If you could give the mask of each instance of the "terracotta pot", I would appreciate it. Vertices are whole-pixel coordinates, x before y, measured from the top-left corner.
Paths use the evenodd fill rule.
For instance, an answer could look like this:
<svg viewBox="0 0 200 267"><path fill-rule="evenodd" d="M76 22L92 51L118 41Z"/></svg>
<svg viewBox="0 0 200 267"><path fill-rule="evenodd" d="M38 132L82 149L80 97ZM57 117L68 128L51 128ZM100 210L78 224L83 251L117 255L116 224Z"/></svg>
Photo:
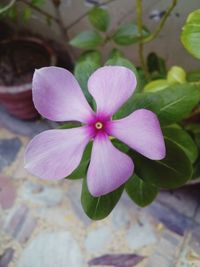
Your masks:
<svg viewBox="0 0 200 267"><path fill-rule="evenodd" d="M32 99L32 86L31 82L32 76L29 81L23 84L17 85L8 86L4 85L0 85L0 102L8 112L18 118L26 120L33 119L40 117L34 106ZM49 60L48 66L56 65L57 61L57 58L53 49L48 44L41 40L37 38L33 37L25 37L23 38L20 37L8 40L4 40L0 45L9 45L13 44L22 45L31 45L39 49L48 56ZM37 68L37 66L34 67Z"/></svg>

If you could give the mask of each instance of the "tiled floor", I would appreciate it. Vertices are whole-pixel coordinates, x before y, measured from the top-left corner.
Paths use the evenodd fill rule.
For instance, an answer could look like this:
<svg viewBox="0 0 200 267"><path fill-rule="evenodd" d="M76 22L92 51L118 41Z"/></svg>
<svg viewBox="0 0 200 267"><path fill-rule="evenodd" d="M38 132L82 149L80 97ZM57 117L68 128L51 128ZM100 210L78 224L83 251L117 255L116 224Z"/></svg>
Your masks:
<svg viewBox="0 0 200 267"><path fill-rule="evenodd" d="M144 209L139 209L124 195L115 209L109 217L101 221L91 221L84 214L80 205L80 198L81 180L74 182L67 181L53 182L45 182L31 176L23 169L23 160L24 148L32 136L45 129L51 128L52 124L46 121L30 122L21 122L9 116L0 109L0 227L0 267L84 267L89 266L142 267L200 267L200 185L187 187L174 191L160 193L155 203Z"/></svg>

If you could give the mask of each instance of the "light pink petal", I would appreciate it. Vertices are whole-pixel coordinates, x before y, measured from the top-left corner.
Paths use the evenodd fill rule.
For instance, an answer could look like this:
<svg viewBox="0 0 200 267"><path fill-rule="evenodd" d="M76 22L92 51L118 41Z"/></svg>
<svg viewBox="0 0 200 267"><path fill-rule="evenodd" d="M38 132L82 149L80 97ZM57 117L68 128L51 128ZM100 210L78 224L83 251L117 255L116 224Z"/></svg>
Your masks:
<svg viewBox="0 0 200 267"><path fill-rule="evenodd" d="M88 81L88 89L90 93L94 98L96 102L97 106L97 114L104 114L108 116L112 116L128 99L133 93L136 87L136 78L131 70L125 67L119 66L107 66L100 68L93 73L90 77Z"/></svg>
<svg viewBox="0 0 200 267"><path fill-rule="evenodd" d="M148 110L144 109L139 109L134 112L128 116L122 119L111 122L110 129L110 134L115 137L122 141L130 147L146 157L155 160L160 160L164 158L166 154L165 144L163 136L157 116L152 112Z"/></svg>
<svg viewBox="0 0 200 267"><path fill-rule="evenodd" d="M33 101L36 108L41 115L51 120L58 121L68 121L73 120L77 121L86 122L92 113L93 113L82 92L80 87L78 83L74 77L70 72L65 69L57 67L45 67L35 71L33 78L33 83L32 87L33 95Z"/></svg>
<svg viewBox="0 0 200 267"><path fill-rule="evenodd" d="M26 150L25 157L25 167L30 173L43 179L54 180L62 179L72 173L80 163L84 150L86 146L89 141L89 138L86 127L78 127L80 128L75 128L63 130L49 130L42 133L33 138L29 144Z"/></svg>
<svg viewBox="0 0 200 267"><path fill-rule="evenodd" d="M92 151L90 164L88 169L87 178L88 188L91 194L95 197L101 196L113 191L119 187L127 181L133 173L134 167L132 160L127 155L123 153L113 146L107 135L97 135L94 141Z"/></svg>

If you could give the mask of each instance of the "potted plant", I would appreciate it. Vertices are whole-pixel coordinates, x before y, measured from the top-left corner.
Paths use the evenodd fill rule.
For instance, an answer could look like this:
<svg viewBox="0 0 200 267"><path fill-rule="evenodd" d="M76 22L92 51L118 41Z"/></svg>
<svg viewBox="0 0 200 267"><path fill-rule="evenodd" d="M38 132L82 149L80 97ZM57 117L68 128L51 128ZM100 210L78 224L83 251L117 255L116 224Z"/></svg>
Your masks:
<svg viewBox="0 0 200 267"><path fill-rule="evenodd" d="M39 115L34 106L32 100L31 83L32 79L32 75L35 69L40 68L44 66L50 66L56 64L56 56L52 48L45 42L37 38L29 37L17 37L15 38L11 38L0 42L0 56L1 60L0 65L0 102L6 109L9 113L21 119L34 119Z"/></svg>

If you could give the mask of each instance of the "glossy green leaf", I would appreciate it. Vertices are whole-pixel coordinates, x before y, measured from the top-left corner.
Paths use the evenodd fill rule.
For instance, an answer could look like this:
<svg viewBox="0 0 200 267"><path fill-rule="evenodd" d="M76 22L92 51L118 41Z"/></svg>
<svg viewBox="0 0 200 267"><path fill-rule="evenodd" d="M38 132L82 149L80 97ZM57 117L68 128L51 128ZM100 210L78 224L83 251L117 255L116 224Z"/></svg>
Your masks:
<svg viewBox="0 0 200 267"><path fill-rule="evenodd" d="M188 51L190 53L195 57L199 59L200 59L200 44L199 46L200 40L200 9L198 9L191 13L190 13L182 30L181 39L182 42L184 46Z"/></svg>
<svg viewBox="0 0 200 267"><path fill-rule="evenodd" d="M101 35L98 32L94 31L85 31L80 33L76 36L69 42L72 46L83 49L93 49L97 47L103 43L103 39Z"/></svg>
<svg viewBox="0 0 200 267"><path fill-rule="evenodd" d="M112 38L116 44L124 46L129 45L136 43L140 41L140 33L139 33L137 25L134 23L131 23L124 25L119 28L115 33ZM142 33L142 34L144 38L148 36L149 36L149 31L147 31L144 27Z"/></svg>
<svg viewBox="0 0 200 267"><path fill-rule="evenodd" d="M80 163L78 167L67 177L65 178L70 179L80 179L85 177L86 175L88 166L90 159L92 147L92 142L90 142L87 146L84 152Z"/></svg>
<svg viewBox="0 0 200 267"><path fill-rule="evenodd" d="M192 138L185 130L172 127L165 127L164 129L163 127L163 132L164 136L174 142L183 149L185 153L191 161L193 163L195 162L198 156L198 149L195 143Z"/></svg>
<svg viewBox="0 0 200 267"><path fill-rule="evenodd" d="M66 122L66 123L59 125L58 129L68 129L78 127L82 126L81 125L81 123L77 122Z"/></svg>
<svg viewBox="0 0 200 267"><path fill-rule="evenodd" d="M103 32L107 31L109 24L110 20L108 12L104 9L99 7L95 7L90 11L88 16L91 24L97 29Z"/></svg>
<svg viewBox="0 0 200 267"><path fill-rule="evenodd" d="M162 90L170 86L170 84L167 80L163 79L158 79L153 81L152 81L145 85L144 90L144 92L154 92Z"/></svg>
<svg viewBox="0 0 200 267"><path fill-rule="evenodd" d="M189 159L183 150L175 143L168 139L165 139L166 149L166 156L164 160L158 161L148 159L137 153L133 151L130 154L133 159L135 166L135 171L139 177L145 181L154 185L161 188L175 188L179 187L183 185L191 178L193 169L191 163Z"/></svg>
<svg viewBox="0 0 200 267"><path fill-rule="evenodd" d="M93 102L93 99L88 90L87 85L88 79L95 70L100 67L100 65L94 61L90 60L87 60L83 61L77 62L76 66L75 64L74 74L80 85L81 89L82 89L84 94L88 101L92 106Z"/></svg>
<svg viewBox="0 0 200 267"><path fill-rule="evenodd" d="M152 78L155 79L165 78L167 73L165 60L157 55L156 53L152 52L148 54L147 60L147 64L149 72L150 73Z"/></svg>
<svg viewBox="0 0 200 267"><path fill-rule="evenodd" d="M124 56L123 52L116 48L112 48L114 49L110 49L112 50L110 51L108 56L108 60L115 58L124 58Z"/></svg>
<svg viewBox="0 0 200 267"><path fill-rule="evenodd" d="M148 205L153 202L153 201L156 197L158 192L158 188L153 185L148 183L144 181L135 174L129 179L125 186L126 191L131 199L139 206L142 207L144 207Z"/></svg>
<svg viewBox="0 0 200 267"><path fill-rule="evenodd" d="M186 82L186 73L184 69L178 66L175 66L171 67L167 74L167 81L172 84L176 83L180 83L181 84Z"/></svg>
<svg viewBox="0 0 200 267"><path fill-rule="evenodd" d="M91 61L99 65L100 67L101 63L102 57L100 52L95 50L91 50L89 51L83 52L80 56L77 62L77 63L80 62L88 61L91 62Z"/></svg>
<svg viewBox="0 0 200 267"><path fill-rule="evenodd" d="M160 121L163 126L169 125L180 121L185 118L200 101L200 91L197 87L187 84L180 85L174 85L160 91L155 92L151 93L150 92L146 93L138 94L132 96L122 107L115 115L115 118L120 118L126 116L135 110L142 108L145 108L151 110L156 113Z"/></svg>
<svg viewBox="0 0 200 267"><path fill-rule="evenodd" d="M199 70L195 70L188 73L187 74L187 78L188 82L196 82L200 81L200 68Z"/></svg>
<svg viewBox="0 0 200 267"><path fill-rule="evenodd" d="M88 190L87 185L86 179L83 180L81 199L82 206L84 210L88 217L94 220L98 220L103 219L108 216L113 209L115 207L121 196L124 188L124 186L122 186L116 190L106 195L99 197L93 197Z"/></svg>

